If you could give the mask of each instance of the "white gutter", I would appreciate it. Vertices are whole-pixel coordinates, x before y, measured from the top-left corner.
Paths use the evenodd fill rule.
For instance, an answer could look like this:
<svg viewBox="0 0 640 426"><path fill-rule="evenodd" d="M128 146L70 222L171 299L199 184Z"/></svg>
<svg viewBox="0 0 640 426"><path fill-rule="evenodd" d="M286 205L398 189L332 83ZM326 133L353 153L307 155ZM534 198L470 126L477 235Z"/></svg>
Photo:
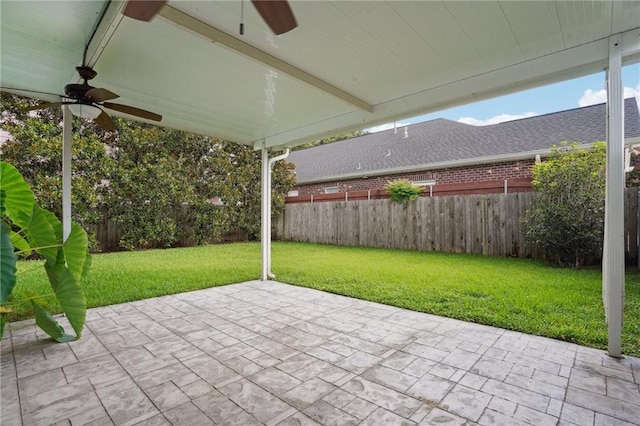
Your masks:
<svg viewBox="0 0 640 426"><path fill-rule="evenodd" d="M285 159L289 156L290 151L287 147L284 154L268 159L268 149L264 146L262 149L262 219L261 224L262 230L261 234L262 238L261 244L262 248L262 267L261 280L264 281L275 278L275 276L271 271L271 228L272 196L271 191L272 185L272 168L274 163L280 160Z"/></svg>
<svg viewBox="0 0 640 426"><path fill-rule="evenodd" d="M382 176L391 174L408 173L459 167L514 161L536 159L536 156L546 157L550 155L552 149L541 149L532 151L504 154L458 160L454 160L406 166L368 171L361 171L336 175L297 181L297 185L338 181L364 177L371 177ZM640 137L634 137L625 139L625 146L640 144ZM595 143L577 145L582 149L591 149Z"/></svg>

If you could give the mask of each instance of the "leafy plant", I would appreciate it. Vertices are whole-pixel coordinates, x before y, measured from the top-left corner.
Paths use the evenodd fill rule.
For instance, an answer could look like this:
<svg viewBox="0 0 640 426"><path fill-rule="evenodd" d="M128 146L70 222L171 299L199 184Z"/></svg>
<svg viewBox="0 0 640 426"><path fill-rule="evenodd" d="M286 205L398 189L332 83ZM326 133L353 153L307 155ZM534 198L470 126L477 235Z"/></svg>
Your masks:
<svg viewBox="0 0 640 426"><path fill-rule="evenodd" d="M57 342L64 342L79 339L85 322L86 310L86 300L79 281L87 274L91 260L88 250L88 241L86 232L77 224L73 223L68 237L63 242L63 231L61 222L53 213L40 207L35 201L33 193L22 176L14 166L4 161L0 163L0 208L3 219L0 223L0 255L2 271L0 278L0 339L4 330L4 321L6 313L11 311L10 299L17 280L16 271L17 255L29 255L34 252L45 258L44 267L54 294L73 329L77 336L68 335L55 319L46 311L46 303L41 295L27 295L33 307L37 325Z"/></svg>
<svg viewBox="0 0 640 426"><path fill-rule="evenodd" d="M630 158L631 156L631 164L634 168L632 171L626 174L626 187L636 187L640 186L640 154L637 147L631 149Z"/></svg>
<svg viewBox="0 0 640 426"><path fill-rule="evenodd" d="M565 266L581 267L600 257L603 237L604 221L606 147L603 142L597 142L590 151L578 148L578 143L570 144L564 143L559 147L554 147L548 160L533 167L533 186L538 195L533 209L527 211L522 222L527 243L543 251L545 258L558 265Z"/></svg>
<svg viewBox="0 0 640 426"><path fill-rule="evenodd" d="M399 180L389 181L385 188L389 194L392 201L400 203L405 203L409 201L416 200L422 193L422 188L416 185L405 179L397 179Z"/></svg>

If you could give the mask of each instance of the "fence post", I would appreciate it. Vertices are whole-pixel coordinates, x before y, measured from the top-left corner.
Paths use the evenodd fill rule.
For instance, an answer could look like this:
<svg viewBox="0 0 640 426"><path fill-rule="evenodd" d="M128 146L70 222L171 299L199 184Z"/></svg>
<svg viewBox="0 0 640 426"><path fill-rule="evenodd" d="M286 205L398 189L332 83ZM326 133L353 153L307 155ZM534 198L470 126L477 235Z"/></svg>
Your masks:
<svg viewBox="0 0 640 426"><path fill-rule="evenodd" d="M639 190L637 195L638 201L638 203L636 211L637 213L637 218L636 237L636 241L635 241L637 249L636 251L637 257L637 265L639 270L640 268L640 192Z"/></svg>
<svg viewBox="0 0 640 426"><path fill-rule="evenodd" d="M482 246L482 254L486 256L489 254L488 245L488 235L489 231L488 216L488 200L485 195L482 199L481 208L481 212L482 228L481 232Z"/></svg>
<svg viewBox="0 0 640 426"><path fill-rule="evenodd" d="M508 192L508 181L506 178L504 181L504 193L507 194Z"/></svg>

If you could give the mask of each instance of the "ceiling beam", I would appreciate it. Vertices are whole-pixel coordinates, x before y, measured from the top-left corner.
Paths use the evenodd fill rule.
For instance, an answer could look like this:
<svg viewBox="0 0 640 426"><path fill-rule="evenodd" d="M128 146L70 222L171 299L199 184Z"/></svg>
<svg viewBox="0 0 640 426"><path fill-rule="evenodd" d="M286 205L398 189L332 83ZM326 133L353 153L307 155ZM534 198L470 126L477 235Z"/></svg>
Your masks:
<svg viewBox="0 0 640 426"><path fill-rule="evenodd" d="M286 62L224 32L168 5L160 11L160 16L178 25L188 29L209 39L214 42L219 43L235 51L267 66L293 77L358 108L369 113L373 112L373 106L359 98Z"/></svg>

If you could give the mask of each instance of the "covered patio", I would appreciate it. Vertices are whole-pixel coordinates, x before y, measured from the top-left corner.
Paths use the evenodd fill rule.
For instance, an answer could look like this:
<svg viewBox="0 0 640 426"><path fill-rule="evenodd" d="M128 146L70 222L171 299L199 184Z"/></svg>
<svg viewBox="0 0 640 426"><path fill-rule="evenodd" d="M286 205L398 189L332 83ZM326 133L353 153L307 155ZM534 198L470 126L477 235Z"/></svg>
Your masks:
<svg viewBox="0 0 640 426"><path fill-rule="evenodd" d="M30 322L9 324L2 346L1 424L5 425L70 424L268 424L533 424L638 425L640 421L640 359L619 358L624 291L622 219L622 65L640 60L640 1L504 2L291 1L300 27L279 37L273 35L253 8L231 1L170 1L152 22L144 23L123 17L123 1L4 1L0 2L2 36L0 70L2 90L56 102L65 84L79 82L73 68L84 63L99 72L92 84L120 93L122 102L163 115L161 125L235 141L262 151L263 211L261 280L89 310L82 340L55 345ZM609 356L604 351L343 297L270 281L270 153L312 140L593 73L608 69L610 138L603 297L609 316ZM71 216L71 113L65 105L63 222L68 230ZM244 22L244 34L238 35L238 24Z"/></svg>
<svg viewBox="0 0 640 426"><path fill-rule="evenodd" d="M94 106L106 107L109 114L130 117L138 106L155 114L138 114L135 118L146 122L157 113L163 117L160 125L229 140L261 150L262 212L262 282L275 277L271 269L271 164L288 156L288 148L318 139L606 70L607 94L607 187L603 271L603 298L609 331L608 354L621 357L621 332L624 306L623 145L624 126L622 66L640 61L640 1L483 1L457 2L435 1L291 1L294 24L281 34L253 6L245 9L242 1L131 1L153 11L144 22L127 16L127 1L2 1L0 12L2 33L0 76L2 90L54 102L65 101L64 114L62 221L65 239L71 227L71 116L86 107L62 92L64 84L81 82L73 67L84 65L99 74L92 83L106 100L120 98L124 104L116 107L86 99L101 122L111 122L107 113ZM270 159L273 150L286 152Z"/></svg>
<svg viewBox="0 0 640 426"><path fill-rule="evenodd" d="M208 424L265 425L417 425L449 424L456 425L640 425L640 358L612 359L603 351L564 342L416 312L275 282L254 281L89 310L82 340L56 345L29 321L11 324L2 345L2 399L0 423L7 425L91 424L96 425L204 425Z"/></svg>

